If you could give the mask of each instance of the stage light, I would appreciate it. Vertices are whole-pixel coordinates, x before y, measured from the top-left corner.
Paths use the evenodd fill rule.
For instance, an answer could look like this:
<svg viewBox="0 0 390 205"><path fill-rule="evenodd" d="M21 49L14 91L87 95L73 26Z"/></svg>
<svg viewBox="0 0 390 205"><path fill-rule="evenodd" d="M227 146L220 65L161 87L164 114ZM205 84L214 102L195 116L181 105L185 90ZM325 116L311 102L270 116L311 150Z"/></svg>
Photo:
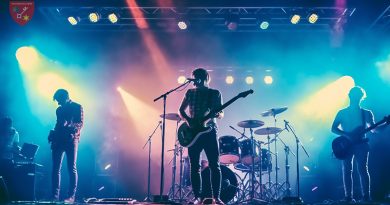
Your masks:
<svg viewBox="0 0 390 205"><path fill-rule="evenodd" d="M264 30L268 29L269 25L269 22L267 21L263 21L260 23L260 27L263 31Z"/></svg>
<svg viewBox="0 0 390 205"><path fill-rule="evenodd" d="M74 26L77 25L80 20L79 17L69 16L71 17L67 17L69 18L67 19L70 24Z"/></svg>
<svg viewBox="0 0 390 205"><path fill-rule="evenodd" d="M225 82L228 84L233 84L234 80L234 77L230 75L229 75L225 78Z"/></svg>
<svg viewBox="0 0 390 205"><path fill-rule="evenodd" d="M28 70L33 69L38 62L39 61L39 57L38 53L35 48L31 47L23 46L25 47L20 47L16 52L16 59L17 59L20 66L22 68L26 70Z"/></svg>
<svg viewBox="0 0 390 205"><path fill-rule="evenodd" d="M225 19L225 24L229 30L233 31L237 29L238 27L239 19L240 19L238 14L229 14Z"/></svg>
<svg viewBox="0 0 390 205"><path fill-rule="evenodd" d="M177 25L178 25L179 29L184 30L188 28L188 26L186 22L184 21L179 21Z"/></svg>
<svg viewBox="0 0 390 205"><path fill-rule="evenodd" d="M301 16L297 14L293 14L295 15L291 16L290 22L293 24L298 24L301 18Z"/></svg>
<svg viewBox="0 0 390 205"><path fill-rule="evenodd" d="M303 166L304 170L308 171L309 173L310 169L308 166L307 166Z"/></svg>
<svg viewBox="0 0 390 205"><path fill-rule="evenodd" d="M186 79L187 80L185 76L179 76L177 80L178 83L181 84L185 83Z"/></svg>
<svg viewBox="0 0 390 205"><path fill-rule="evenodd" d="M108 15L108 20L112 23L114 24L118 22L118 16L114 13L112 13Z"/></svg>
<svg viewBox="0 0 390 205"><path fill-rule="evenodd" d="M264 78L264 80L265 84L269 85L273 83L273 79L272 76L268 75L267 74Z"/></svg>
<svg viewBox="0 0 390 205"><path fill-rule="evenodd" d="M65 88L70 92L72 93L72 96L75 96L79 94L79 93L72 92L72 85L66 81L63 77L55 73L47 73L40 75L38 79L37 84L38 93L42 95L44 97L48 99L52 99L53 94L57 89L61 88Z"/></svg>
<svg viewBox="0 0 390 205"><path fill-rule="evenodd" d="M297 112L301 113L301 116L306 118L311 121L315 122L315 120L319 123L331 123L331 121L334 117L335 113L344 106L346 106L348 102L348 95L349 91L355 84L353 78L349 76L344 76L340 78L329 83L311 95L305 98L303 98L302 102L298 104L298 108ZM321 126L324 124L320 124Z"/></svg>
<svg viewBox="0 0 390 205"><path fill-rule="evenodd" d="M100 17L98 13L94 12L93 12L91 13L90 13L88 17L89 17L90 22L95 23L99 21L100 19Z"/></svg>
<svg viewBox="0 0 390 205"><path fill-rule="evenodd" d="M308 18L309 23L313 24L316 23L319 17L316 13L313 13L309 15Z"/></svg>
<svg viewBox="0 0 390 205"><path fill-rule="evenodd" d="M104 167L104 170L106 170L110 169L112 165L110 163L108 164Z"/></svg>
<svg viewBox="0 0 390 205"><path fill-rule="evenodd" d="M245 79L246 84L250 85L254 83L254 78L251 76L247 76Z"/></svg>

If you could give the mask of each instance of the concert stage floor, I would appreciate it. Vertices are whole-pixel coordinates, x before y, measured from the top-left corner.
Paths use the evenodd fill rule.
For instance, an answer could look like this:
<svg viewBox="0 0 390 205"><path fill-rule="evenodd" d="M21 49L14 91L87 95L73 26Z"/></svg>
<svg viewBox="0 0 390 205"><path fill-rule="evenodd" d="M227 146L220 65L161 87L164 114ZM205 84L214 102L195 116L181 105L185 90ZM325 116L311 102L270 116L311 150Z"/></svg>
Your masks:
<svg viewBox="0 0 390 205"><path fill-rule="evenodd" d="M323 201L325 202L315 203L301 203L303 204L298 203L294 203L274 202L269 203L266 205L319 205L390 205L390 202L381 202L361 203L358 202L354 203L348 203L337 201ZM150 205L170 205L175 204L180 205L180 203L161 203L145 202L140 202L134 201L136 202L131 202L127 203L123 202L119 203L74 203L74 205L78 205L99 204L109 204L114 205L125 204L129 204ZM25 205L29 204L42 205L61 205L66 203L55 203L47 201L26 201L24 202L13 202L3 205ZM182 205L186 205L189 203L181 203ZM247 204L245 203L237 203L240 204ZM258 204L256 203L248 203L251 204Z"/></svg>

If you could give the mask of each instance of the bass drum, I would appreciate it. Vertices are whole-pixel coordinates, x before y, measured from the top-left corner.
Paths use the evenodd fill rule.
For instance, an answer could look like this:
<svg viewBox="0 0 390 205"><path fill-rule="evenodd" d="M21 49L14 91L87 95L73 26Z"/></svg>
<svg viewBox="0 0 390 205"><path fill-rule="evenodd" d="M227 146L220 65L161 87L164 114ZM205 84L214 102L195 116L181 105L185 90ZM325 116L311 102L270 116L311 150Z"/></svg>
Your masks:
<svg viewBox="0 0 390 205"><path fill-rule="evenodd" d="M222 174L221 188L220 199L226 204L233 199L236 194L237 194L238 188L238 182L235 173L232 171L227 167L223 165L221 165L221 176ZM208 167L201 172L202 180L202 197L205 198L212 198L210 178L210 168Z"/></svg>

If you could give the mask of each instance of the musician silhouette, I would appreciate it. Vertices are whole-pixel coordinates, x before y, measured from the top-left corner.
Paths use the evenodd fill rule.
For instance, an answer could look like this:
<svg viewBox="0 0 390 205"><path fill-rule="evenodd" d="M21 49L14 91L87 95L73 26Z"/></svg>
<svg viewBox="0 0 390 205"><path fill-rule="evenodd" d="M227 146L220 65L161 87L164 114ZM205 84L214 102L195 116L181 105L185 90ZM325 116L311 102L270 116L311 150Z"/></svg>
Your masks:
<svg viewBox="0 0 390 205"><path fill-rule="evenodd" d="M371 201L370 192L370 177L368 169L369 146L368 141L364 139L366 135L362 133L366 127L374 124L374 118L373 113L369 110L361 108L361 103L366 97L366 93L363 88L356 86L350 90L348 95L350 102L349 106L339 111L336 116L332 125L332 132L338 135L342 135L351 140L354 144L352 151L342 162L343 181L345 194L345 201L350 202L354 202L353 193L353 179L352 175L353 169L353 162L357 162L357 170L359 174L361 185L362 201Z"/></svg>

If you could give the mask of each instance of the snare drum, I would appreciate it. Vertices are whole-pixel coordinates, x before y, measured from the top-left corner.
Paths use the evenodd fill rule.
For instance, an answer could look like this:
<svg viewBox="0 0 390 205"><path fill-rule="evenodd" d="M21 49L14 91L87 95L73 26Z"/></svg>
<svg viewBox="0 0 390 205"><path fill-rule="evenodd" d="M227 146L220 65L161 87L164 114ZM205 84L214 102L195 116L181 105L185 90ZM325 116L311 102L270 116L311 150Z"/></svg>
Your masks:
<svg viewBox="0 0 390 205"><path fill-rule="evenodd" d="M241 163L245 165L249 165L253 164L252 161L252 153L253 149L252 146L252 142L250 139L246 139L240 142L241 155ZM255 150L254 159L255 163L258 163L259 161L259 151L258 146L255 146Z"/></svg>
<svg viewBox="0 0 390 205"><path fill-rule="evenodd" d="M239 142L237 138L233 136L223 136L219 138L219 148L220 154L219 159L222 164L231 164L239 162L240 158L239 146Z"/></svg>

